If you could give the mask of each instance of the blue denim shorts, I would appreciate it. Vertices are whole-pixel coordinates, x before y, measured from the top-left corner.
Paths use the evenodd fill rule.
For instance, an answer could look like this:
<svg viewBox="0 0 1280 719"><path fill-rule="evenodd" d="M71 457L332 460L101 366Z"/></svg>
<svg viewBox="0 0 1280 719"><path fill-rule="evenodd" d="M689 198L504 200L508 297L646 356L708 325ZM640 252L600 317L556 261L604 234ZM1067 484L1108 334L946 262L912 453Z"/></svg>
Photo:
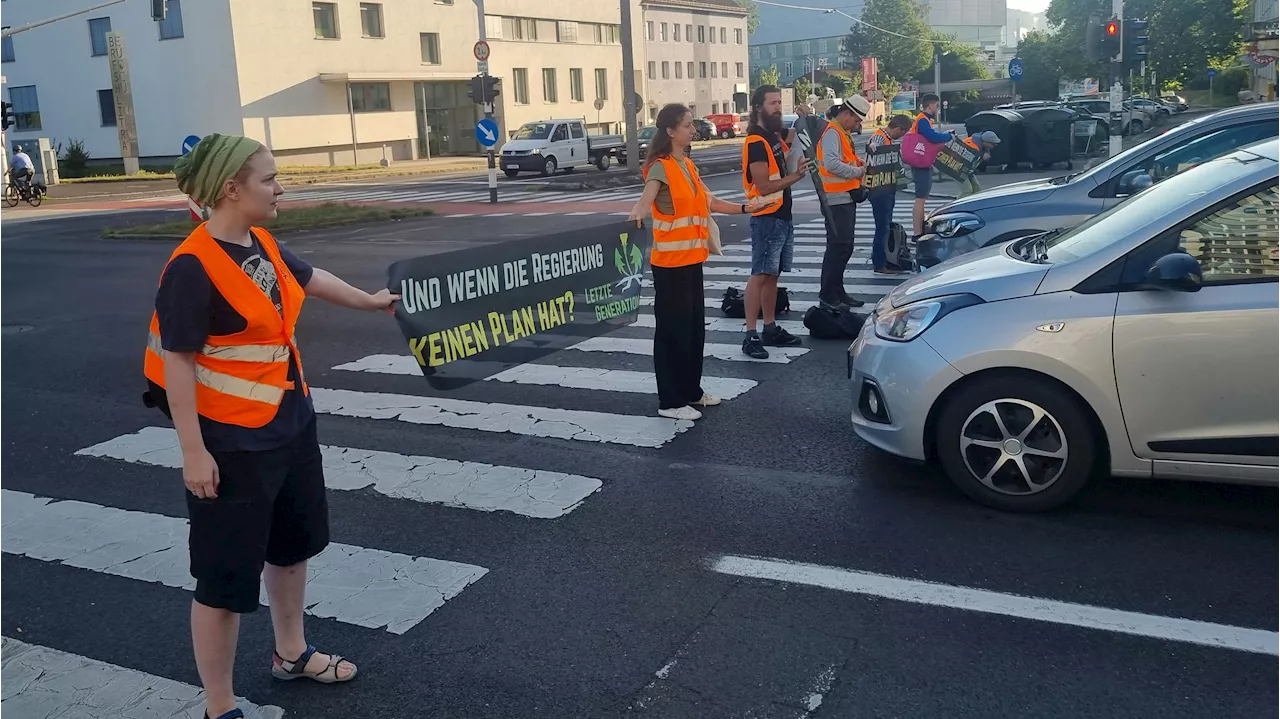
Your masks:
<svg viewBox="0 0 1280 719"><path fill-rule="evenodd" d="M768 216L753 216L750 221L752 245L752 275L778 275L791 270L794 242L794 225L790 219L780 219Z"/></svg>
<svg viewBox="0 0 1280 719"><path fill-rule="evenodd" d="M917 198L928 198L931 191L932 179L932 168L916 168L912 167L912 176L915 186L913 195Z"/></svg>

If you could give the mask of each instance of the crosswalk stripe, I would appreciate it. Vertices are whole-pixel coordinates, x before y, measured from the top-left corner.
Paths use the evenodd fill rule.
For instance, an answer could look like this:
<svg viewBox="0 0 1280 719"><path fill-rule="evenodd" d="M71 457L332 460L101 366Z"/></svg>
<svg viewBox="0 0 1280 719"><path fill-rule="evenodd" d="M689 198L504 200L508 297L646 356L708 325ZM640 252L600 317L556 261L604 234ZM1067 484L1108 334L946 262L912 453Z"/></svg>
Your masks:
<svg viewBox="0 0 1280 719"><path fill-rule="evenodd" d="M315 410L323 414L374 419L389 419L418 424L436 425L480 431L658 448L693 426L691 421L646 416L628 415L406 395L336 389L312 388Z"/></svg>
<svg viewBox="0 0 1280 719"><path fill-rule="evenodd" d="M188 521L180 518L115 508L73 500L57 500L0 488L0 512L4 513L1 548L5 553L171 587L193 590L196 582L189 574ZM308 561L307 613L349 624L403 634L489 571L478 566L332 542L321 554ZM260 602L267 604L264 587Z"/></svg>
<svg viewBox="0 0 1280 719"><path fill-rule="evenodd" d="M561 366L525 363L491 376L486 380L525 385L547 386L653 395L657 393L655 375L649 372ZM415 358L409 356L386 354L377 354L335 366L336 370L415 376L421 375L421 370ZM725 400L736 398L757 385L757 381L735 378L713 377L703 375L702 381L704 390Z"/></svg>
<svg viewBox="0 0 1280 719"><path fill-rule="evenodd" d="M703 271L705 276L722 276L749 277L751 273L751 267L725 266L706 266ZM799 267L781 275L780 284L786 286L788 278L820 278L821 270L817 268ZM844 278L854 280L880 278L871 270L862 270L854 269L845 271ZM866 266L867 262L851 262L851 264L859 264Z"/></svg>
<svg viewBox="0 0 1280 719"><path fill-rule="evenodd" d="M558 472L426 456L415 456L381 451L321 445L325 482L328 489L352 491L368 488L387 497L487 512L506 511L533 518L557 518L570 512L603 486L599 479ZM76 452L76 456L90 456L178 469L182 468L182 455L176 432L171 428L147 427L135 433L121 436Z"/></svg>
<svg viewBox="0 0 1280 719"><path fill-rule="evenodd" d="M894 288L896 284L873 285L845 283L845 290L854 295L869 295L877 297L883 296ZM704 281L703 286L704 290L713 291L721 291L731 288L743 290L745 285L745 279L736 281L726 280ZM785 274L778 285L786 288L792 293L803 293L818 294L820 285L806 283L788 282ZM642 287L652 288L652 280L642 280ZM898 276L903 279L912 278L914 274L905 274Z"/></svg>
<svg viewBox="0 0 1280 719"><path fill-rule="evenodd" d="M3 636L0 650L3 654L3 671L5 682L3 709L15 717L141 717L173 718L198 716L205 702L202 688L48 647L30 644ZM239 698L237 704L247 719L280 719L285 714L280 707L255 705Z"/></svg>
<svg viewBox="0 0 1280 719"><path fill-rule="evenodd" d="M769 348L770 355L767 359L759 360L743 355L740 344L714 343L704 343L704 357L723 361L786 364L809 352L809 348L801 347ZM590 338L567 349L587 352L620 353L653 356L653 339L625 338L606 335L600 337Z"/></svg>
<svg viewBox="0 0 1280 719"><path fill-rule="evenodd" d="M738 255L710 256L706 261L708 265L731 264L751 264L752 260L751 255ZM822 255L813 255L804 254L800 255L793 255L792 264L820 264L824 261ZM870 260L866 258L852 257L848 263L847 267L870 267Z"/></svg>
<svg viewBox="0 0 1280 719"><path fill-rule="evenodd" d="M818 304L814 301L800 300L793 299L790 302L790 309L795 312L804 312ZM722 299L708 297L704 299L704 308L719 310L722 306ZM640 307L653 307L655 298L646 296L640 298Z"/></svg>
<svg viewBox="0 0 1280 719"><path fill-rule="evenodd" d="M735 318L715 317L705 317L704 324L706 331L715 332L744 333L746 329L745 320ZM802 321L786 320L779 319L775 321L779 327L793 333L808 332ZM636 327L651 328L656 327L656 316L651 314L639 314L632 326Z"/></svg>

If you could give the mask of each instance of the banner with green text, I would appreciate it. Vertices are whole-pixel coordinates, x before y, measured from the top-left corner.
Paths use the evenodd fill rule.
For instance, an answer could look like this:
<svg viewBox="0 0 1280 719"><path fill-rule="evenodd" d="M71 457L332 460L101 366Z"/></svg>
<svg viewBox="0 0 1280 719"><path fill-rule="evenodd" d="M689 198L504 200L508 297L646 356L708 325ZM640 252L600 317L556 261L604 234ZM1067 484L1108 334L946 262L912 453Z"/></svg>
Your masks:
<svg viewBox="0 0 1280 719"><path fill-rule="evenodd" d="M389 268L389 290L402 295L395 314L412 354L430 384L439 390L461 387L634 322L640 302L640 291L651 241L650 230L623 222L398 261Z"/></svg>

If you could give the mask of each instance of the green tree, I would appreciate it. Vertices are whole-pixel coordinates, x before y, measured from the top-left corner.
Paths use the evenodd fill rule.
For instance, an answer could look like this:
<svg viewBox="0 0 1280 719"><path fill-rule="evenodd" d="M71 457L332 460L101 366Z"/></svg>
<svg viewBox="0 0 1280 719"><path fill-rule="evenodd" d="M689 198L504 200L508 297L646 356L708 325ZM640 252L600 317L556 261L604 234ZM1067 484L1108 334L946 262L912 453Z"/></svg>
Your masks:
<svg viewBox="0 0 1280 719"><path fill-rule="evenodd" d="M759 25L759 7L755 0L737 0L737 4L747 11L748 15L747 22L747 28L748 34L754 33Z"/></svg>
<svg viewBox="0 0 1280 719"><path fill-rule="evenodd" d="M766 68L762 68L759 72L757 86L764 85L773 85L778 86L780 83L780 72L775 64Z"/></svg>
<svg viewBox="0 0 1280 719"><path fill-rule="evenodd" d="M933 61L932 31L925 21L922 6L915 0L868 0L864 9L861 22L855 23L846 39L847 53L854 58L877 57L881 78L905 79L915 77Z"/></svg>
<svg viewBox="0 0 1280 719"><path fill-rule="evenodd" d="M854 73L850 76L828 74L823 80L821 84L833 90L837 97L844 98L848 97L861 91L861 77L860 73Z"/></svg>
<svg viewBox="0 0 1280 719"><path fill-rule="evenodd" d="M941 65L940 71L943 82L982 79L989 79L990 75L986 68L983 54L977 47L960 43L954 37L940 33L934 33L934 39L940 41ZM932 64L917 77L923 83L932 81Z"/></svg>
<svg viewBox="0 0 1280 719"><path fill-rule="evenodd" d="M1088 62L1081 63L1082 50L1070 46L1071 41L1060 34L1052 34L1041 31L1032 31L1019 43L1018 54L1024 69L1023 78L1018 84L1018 93L1026 100L1058 98L1060 80L1071 80L1092 77L1106 78L1106 74L1098 75L1099 68L1090 66Z"/></svg>
<svg viewBox="0 0 1280 719"><path fill-rule="evenodd" d="M807 99L813 88L811 83L808 77L803 76L796 78L793 82L793 87L795 91L795 102L800 103L804 103L808 101Z"/></svg>

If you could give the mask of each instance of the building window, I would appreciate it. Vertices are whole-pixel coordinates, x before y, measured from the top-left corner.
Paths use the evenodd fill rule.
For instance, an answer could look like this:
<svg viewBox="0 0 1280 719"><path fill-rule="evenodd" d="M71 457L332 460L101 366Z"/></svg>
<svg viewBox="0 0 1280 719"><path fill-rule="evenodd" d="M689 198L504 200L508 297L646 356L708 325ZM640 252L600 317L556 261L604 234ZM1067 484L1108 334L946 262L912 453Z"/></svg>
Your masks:
<svg viewBox="0 0 1280 719"><path fill-rule="evenodd" d="M390 97L390 83L382 83L351 83L350 88L352 103L352 111L358 113L378 112L391 110Z"/></svg>
<svg viewBox="0 0 1280 719"><path fill-rule="evenodd" d="M442 63L440 48L439 37L439 33L420 33L420 40L421 60L423 64L438 65Z"/></svg>
<svg viewBox="0 0 1280 719"><path fill-rule="evenodd" d="M778 45L769 45L769 56L771 59L777 57L778 49Z"/></svg>
<svg viewBox="0 0 1280 719"><path fill-rule="evenodd" d="M115 107L113 90L108 89L96 91L100 108L101 125L105 127L113 127L117 125L117 119Z"/></svg>
<svg viewBox="0 0 1280 719"><path fill-rule="evenodd" d="M313 15L316 39L339 39L339 32L337 17L336 4L327 2L313 2Z"/></svg>
<svg viewBox="0 0 1280 719"><path fill-rule="evenodd" d="M544 102L549 103L558 103L557 79L556 70L553 68L544 68L542 72L543 92Z"/></svg>
<svg viewBox="0 0 1280 719"><path fill-rule="evenodd" d="M683 79L683 64L680 62L675 62L675 79Z"/></svg>
<svg viewBox="0 0 1280 719"><path fill-rule="evenodd" d="M744 78L744 64L740 62L735 63L736 78Z"/></svg>
<svg viewBox="0 0 1280 719"><path fill-rule="evenodd" d="M168 0L167 6L167 10L165 19L159 22L159 40L180 39L184 37L184 31L181 4L180 0Z"/></svg>
<svg viewBox="0 0 1280 719"><path fill-rule="evenodd" d="M667 61L662 61L662 79L670 79L670 63Z"/></svg>
<svg viewBox="0 0 1280 719"><path fill-rule="evenodd" d="M806 56L810 54L811 50L811 45L809 41L805 41L801 43L801 54Z"/></svg>
<svg viewBox="0 0 1280 719"><path fill-rule="evenodd" d="M19 131L38 130L42 129L36 86L10 87L9 94L15 121L15 130Z"/></svg>
<svg viewBox="0 0 1280 719"><path fill-rule="evenodd" d="M712 115L719 114L719 103L713 103L712 106Z"/></svg>
<svg viewBox="0 0 1280 719"><path fill-rule="evenodd" d="M690 61L687 64L687 77L692 80L695 76L695 66L694 62Z"/></svg>
<svg viewBox="0 0 1280 719"><path fill-rule="evenodd" d="M647 40L651 42L655 40L654 25L655 25L653 21L648 21L646 24L646 36Z"/></svg>
<svg viewBox="0 0 1280 719"><path fill-rule="evenodd" d="M528 70L525 68L513 68L514 99L516 104L529 105L528 76Z"/></svg>
<svg viewBox="0 0 1280 719"><path fill-rule="evenodd" d="M107 40L106 35L111 32L111 21L108 16L107 18L97 18L88 20L88 25L91 41L91 56L104 56L108 54Z"/></svg>
<svg viewBox="0 0 1280 719"><path fill-rule="evenodd" d="M535 20L522 18L503 18L503 37L508 40L525 41L538 41L537 24Z"/></svg>
<svg viewBox="0 0 1280 719"><path fill-rule="evenodd" d="M707 62L699 62L699 77L703 79L707 78Z"/></svg>
<svg viewBox="0 0 1280 719"><path fill-rule="evenodd" d="M712 45L716 43L716 28L712 27L708 27L709 41Z"/></svg>
<svg viewBox="0 0 1280 719"><path fill-rule="evenodd" d="M362 31L364 37L373 38L384 38L382 7L381 3L360 3L360 8Z"/></svg>
<svg viewBox="0 0 1280 719"><path fill-rule="evenodd" d="M721 62L720 66L721 78L728 78L729 76L728 70L728 66L727 62Z"/></svg>
<svg viewBox="0 0 1280 719"><path fill-rule="evenodd" d="M717 66L715 62L710 63L711 77L713 78L718 78Z"/></svg>
<svg viewBox="0 0 1280 719"><path fill-rule="evenodd" d="M735 44L739 45L743 45L743 31L740 27L735 30Z"/></svg>
<svg viewBox="0 0 1280 719"><path fill-rule="evenodd" d="M751 56L754 61L760 59L760 49L757 45L757 47L751 47Z"/></svg>
<svg viewBox="0 0 1280 719"><path fill-rule="evenodd" d="M0 41L0 62L15 62L15 57L14 46L12 37L7 37ZM1 29L6 30L10 29L7 25Z"/></svg>
<svg viewBox="0 0 1280 719"><path fill-rule="evenodd" d="M825 39L819 39L818 42L818 53L824 53L828 52L828 41Z"/></svg>
<svg viewBox="0 0 1280 719"><path fill-rule="evenodd" d="M678 24L673 24L673 42L681 42L681 25L677 23Z"/></svg>
<svg viewBox="0 0 1280 719"><path fill-rule="evenodd" d="M685 31L686 41L690 43L694 42L693 24L685 24Z"/></svg>
<svg viewBox="0 0 1280 719"><path fill-rule="evenodd" d="M656 79L656 61L649 61L647 65L647 73L648 79Z"/></svg>
<svg viewBox="0 0 1280 719"><path fill-rule="evenodd" d="M578 43L578 23L571 21L559 21L556 23L557 31L557 41L563 43Z"/></svg>
<svg viewBox="0 0 1280 719"><path fill-rule="evenodd" d="M786 43L783 47L782 53L784 57L789 57L793 55L793 43Z"/></svg>
<svg viewBox="0 0 1280 719"><path fill-rule="evenodd" d="M726 35L727 29L722 26L719 30L719 40L720 44L727 44Z"/></svg>
<svg viewBox="0 0 1280 719"><path fill-rule="evenodd" d="M603 100L608 100L609 96L608 91L607 74L607 70L602 68L595 69L596 98Z"/></svg>
<svg viewBox="0 0 1280 719"><path fill-rule="evenodd" d="M583 72L581 68L570 68L571 101L576 102L584 102L584 97Z"/></svg>
<svg viewBox="0 0 1280 719"><path fill-rule="evenodd" d="M698 26L697 30L698 40L699 43L706 43L706 26Z"/></svg>
<svg viewBox="0 0 1280 719"><path fill-rule="evenodd" d="M789 79L793 76L793 64L791 61L787 61L784 65L784 71L783 76Z"/></svg>

